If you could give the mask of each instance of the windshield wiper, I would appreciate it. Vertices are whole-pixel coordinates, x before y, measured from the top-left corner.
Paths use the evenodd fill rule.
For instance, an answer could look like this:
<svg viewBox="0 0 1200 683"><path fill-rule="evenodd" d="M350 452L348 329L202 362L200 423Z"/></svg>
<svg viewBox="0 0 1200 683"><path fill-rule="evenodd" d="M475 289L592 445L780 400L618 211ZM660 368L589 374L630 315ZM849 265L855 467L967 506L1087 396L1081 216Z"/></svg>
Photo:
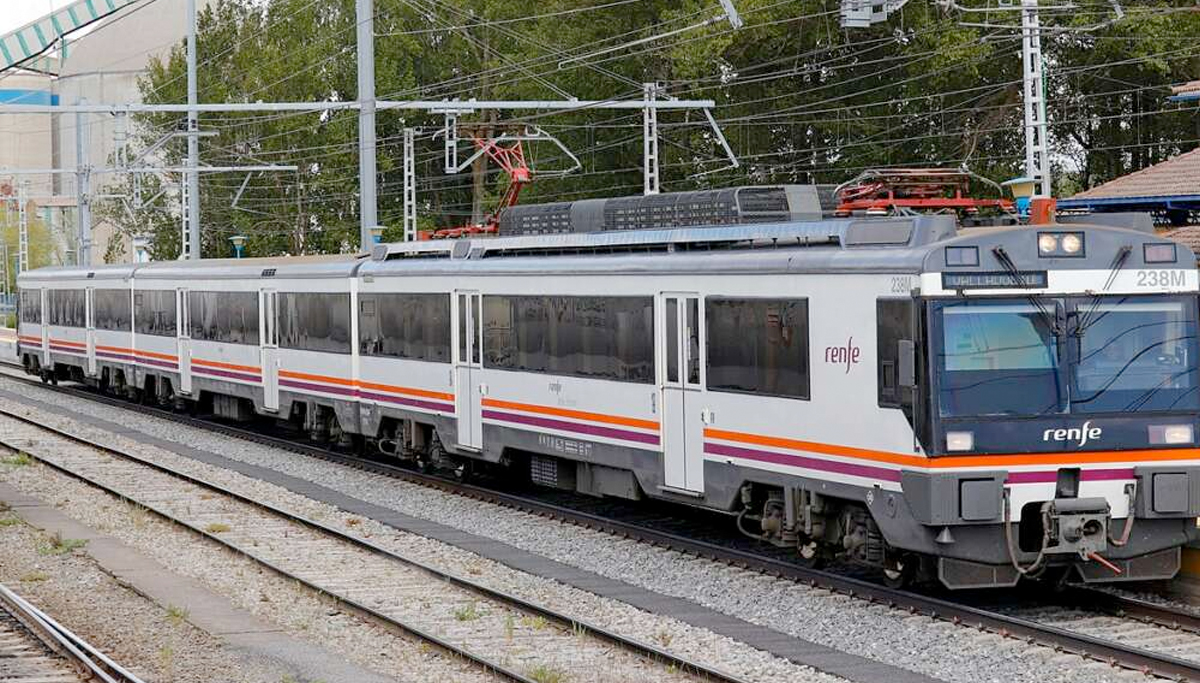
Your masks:
<svg viewBox="0 0 1200 683"><path fill-rule="evenodd" d="M1107 292L1115 281L1116 277L1132 250L1132 245L1123 245L1110 265L1109 275L1099 294L1094 294L1090 303L1083 315L1078 317L1073 334L1078 337L1087 329L1100 319L1093 319L1102 301L1102 293Z"/></svg>
<svg viewBox="0 0 1200 683"><path fill-rule="evenodd" d="M1025 289L1029 286L1007 252L1003 247L997 246L992 249L993 255L1020 288ZM1026 299L1036 310L1051 333L1055 337L1060 336L1060 331L1056 316L1051 316L1044 304L1038 297L1032 294L1026 294Z"/></svg>

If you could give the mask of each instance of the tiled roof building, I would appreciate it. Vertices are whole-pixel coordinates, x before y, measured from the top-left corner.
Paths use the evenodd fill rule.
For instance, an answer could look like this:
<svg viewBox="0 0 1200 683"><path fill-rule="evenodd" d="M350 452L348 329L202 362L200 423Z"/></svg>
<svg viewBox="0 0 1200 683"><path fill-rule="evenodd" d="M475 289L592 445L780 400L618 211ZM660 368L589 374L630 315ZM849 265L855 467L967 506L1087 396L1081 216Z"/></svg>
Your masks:
<svg viewBox="0 0 1200 683"><path fill-rule="evenodd" d="M1059 209L1086 209L1096 212L1129 211L1149 211L1175 225L1183 225L1189 222L1190 212L1200 210L1200 148L1180 155L1133 173L1118 178L1058 202Z"/></svg>

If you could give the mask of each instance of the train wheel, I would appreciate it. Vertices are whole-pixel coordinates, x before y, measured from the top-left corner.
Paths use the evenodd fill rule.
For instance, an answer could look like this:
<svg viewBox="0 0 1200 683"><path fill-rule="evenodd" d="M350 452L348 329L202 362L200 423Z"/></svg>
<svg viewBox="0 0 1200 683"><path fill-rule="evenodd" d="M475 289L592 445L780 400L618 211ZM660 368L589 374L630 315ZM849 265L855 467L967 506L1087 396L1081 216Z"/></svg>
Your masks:
<svg viewBox="0 0 1200 683"><path fill-rule="evenodd" d="M830 557L827 550L814 541L799 547L798 552L802 566L814 569L823 569L828 566Z"/></svg>
<svg viewBox="0 0 1200 683"><path fill-rule="evenodd" d="M920 564L917 557L906 554L902 554L888 560L883 572L884 582L888 587L896 589L905 588L912 584L916 576Z"/></svg>

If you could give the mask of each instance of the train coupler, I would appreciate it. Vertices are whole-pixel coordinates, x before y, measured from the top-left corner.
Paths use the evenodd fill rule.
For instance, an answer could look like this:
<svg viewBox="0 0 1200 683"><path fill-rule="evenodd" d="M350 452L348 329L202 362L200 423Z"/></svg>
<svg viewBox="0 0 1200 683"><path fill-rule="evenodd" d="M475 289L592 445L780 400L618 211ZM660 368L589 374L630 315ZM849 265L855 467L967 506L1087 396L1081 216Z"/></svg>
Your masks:
<svg viewBox="0 0 1200 683"><path fill-rule="evenodd" d="M1047 554L1076 554L1084 560L1107 550L1110 518L1110 507L1105 498L1060 498L1046 503L1042 508L1044 534L1042 551Z"/></svg>

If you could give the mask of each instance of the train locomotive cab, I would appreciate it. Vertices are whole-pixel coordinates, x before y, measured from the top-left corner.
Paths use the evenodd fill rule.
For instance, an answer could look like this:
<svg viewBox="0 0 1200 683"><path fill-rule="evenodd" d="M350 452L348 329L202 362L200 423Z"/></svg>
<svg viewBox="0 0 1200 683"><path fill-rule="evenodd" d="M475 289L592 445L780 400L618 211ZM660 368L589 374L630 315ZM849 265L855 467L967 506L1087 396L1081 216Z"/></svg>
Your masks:
<svg viewBox="0 0 1200 683"><path fill-rule="evenodd" d="M1021 577L1062 576L1093 582L1170 578L1178 570L1181 548L1200 513L1200 462L1196 448L1200 387L1197 369L1197 270L1190 249L1137 231L1055 225L967 232L929 250L914 313L917 342L897 349L901 380L916 395L911 417L927 457L923 467L901 469L899 482L916 527L893 523L901 516L868 503L885 536L938 556L937 579L952 588L1014 585Z"/></svg>

